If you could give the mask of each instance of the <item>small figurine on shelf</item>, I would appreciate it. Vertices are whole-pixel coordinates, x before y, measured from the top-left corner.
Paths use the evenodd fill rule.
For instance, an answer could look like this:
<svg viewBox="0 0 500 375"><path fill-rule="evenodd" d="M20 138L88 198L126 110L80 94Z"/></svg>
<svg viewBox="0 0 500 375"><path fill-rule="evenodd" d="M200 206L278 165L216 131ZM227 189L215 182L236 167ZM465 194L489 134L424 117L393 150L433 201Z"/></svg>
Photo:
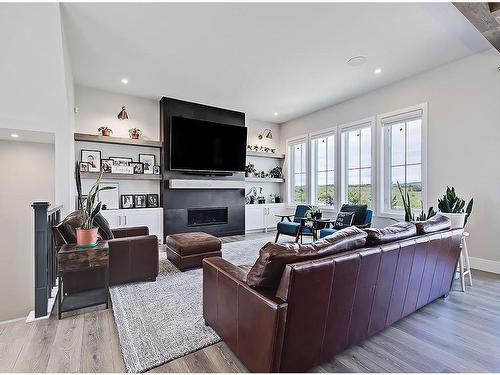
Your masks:
<svg viewBox="0 0 500 375"><path fill-rule="evenodd" d="M131 139L139 139L139 138L142 134L142 130L141 130L138 128L133 128L129 129L129 135Z"/></svg>
<svg viewBox="0 0 500 375"><path fill-rule="evenodd" d="M98 132L102 133L101 134L101 136L109 136L114 132L109 127L105 126L102 126L98 128Z"/></svg>

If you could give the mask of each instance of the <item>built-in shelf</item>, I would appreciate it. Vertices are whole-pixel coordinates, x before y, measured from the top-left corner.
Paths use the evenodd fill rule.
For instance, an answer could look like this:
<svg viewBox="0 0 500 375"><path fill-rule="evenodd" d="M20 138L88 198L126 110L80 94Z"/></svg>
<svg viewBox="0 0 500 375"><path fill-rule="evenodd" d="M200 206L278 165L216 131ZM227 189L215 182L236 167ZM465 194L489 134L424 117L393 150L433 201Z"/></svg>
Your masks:
<svg viewBox="0 0 500 375"><path fill-rule="evenodd" d="M251 204L245 204L245 207L249 208L256 207L285 207L285 203L283 202L279 202L281 203L265 203L257 204L259 203Z"/></svg>
<svg viewBox="0 0 500 375"><path fill-rule="evenodd" d="M256 182L279 183L283 183L285 180L282 178L268 178L250 177L246 177L245 180L247 182Z"/></svg>
<svg viewBox="0 0 500 375"><path fill-rule="evenodd" d="M135 140L135 139L117 137L109 136L104 136L91 134L79 133L74 133L74 141L80 141L113 144L127 145L147 147L163 148L163 141L156 141L140 139Z"/></svg>
<svg viewBox="0 0 500 375"><path fill-rule="evenodd" d="M162 179L162 175L146 174L129 174L107 173L103 173L102 179L105 180L109 179L132 180L155 180L157 181ZM81 172L81 178L86 178L97 179L100 173L96 172Z"/></svg>
<svg viewBox="0 0 500 375"><path fill-rule="evenodd" d="M249 151L247 151L246 154L247 156L260 157L271 158L280 159L284 159L286 155L282 154L275 154L267 152Z"/></svg>

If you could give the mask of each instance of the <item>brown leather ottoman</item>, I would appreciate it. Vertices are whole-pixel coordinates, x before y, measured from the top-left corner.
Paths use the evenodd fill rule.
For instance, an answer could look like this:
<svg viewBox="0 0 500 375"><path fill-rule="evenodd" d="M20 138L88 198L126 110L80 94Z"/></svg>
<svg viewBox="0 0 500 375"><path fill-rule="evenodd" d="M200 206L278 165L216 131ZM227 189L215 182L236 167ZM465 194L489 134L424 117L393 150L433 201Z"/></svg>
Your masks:
<svg viewBox="0 0 500 375"><path fill-rule="evenodd" d="M167 254L167 258L173 263L182 271L191 268L201 266L204 258L222 256L221 247L221 241L216 237L203 232L193 232L189 233L185 233L170 235L166 237Z"/></svg>

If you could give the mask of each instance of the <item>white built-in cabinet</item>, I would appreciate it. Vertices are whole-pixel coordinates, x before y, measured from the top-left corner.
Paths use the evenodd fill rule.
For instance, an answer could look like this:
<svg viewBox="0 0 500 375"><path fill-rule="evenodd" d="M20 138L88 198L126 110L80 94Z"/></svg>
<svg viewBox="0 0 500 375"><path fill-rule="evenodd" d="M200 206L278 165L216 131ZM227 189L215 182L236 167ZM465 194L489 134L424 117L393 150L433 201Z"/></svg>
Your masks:
<svg viewBox="0 0 500 375"><path fill-rule="evenodd" d="M245 232L260 231L266 231L276 229L276 225L281 219L274 215L281 215L289 213L284 203L272 203L270 204L254 204L245 206Z"/></svg>
<svg viewBox="0 0 500 375"><path fill-rule="evenodd" d="M141 226L148 226L150 235L156 235L160 243L163 243L163 208L138 208L136 209L124 209L102 210L101 213L109 223L109 224L112 229L119 228Z"/></svg>

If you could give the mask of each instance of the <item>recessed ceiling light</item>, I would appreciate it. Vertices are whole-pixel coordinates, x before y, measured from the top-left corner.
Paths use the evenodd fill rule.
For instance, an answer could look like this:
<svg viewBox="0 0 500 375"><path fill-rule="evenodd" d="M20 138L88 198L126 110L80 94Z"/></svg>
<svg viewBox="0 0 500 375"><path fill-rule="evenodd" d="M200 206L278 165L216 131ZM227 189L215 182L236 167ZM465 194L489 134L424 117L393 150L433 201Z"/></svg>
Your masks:
<svg viewBox="0 0 500 375"><path fill-rule="evenodd" d="M11 134L11 137L14 138L19 138L19 135L17 134L13 134L15 133Z"/></svg>
<svg viewBox="0 0 500 375"><path fill-rule="evenodd" d="M123 84L128 84L128 79L126 78L122 78L121 81Z"/></svg>
<svg viewBox="0 0 500 375"><path fill-rule="evenodd" d="M374 72L376 74L380 74L382 71L382 69L380 68L376 68Z"/></svg>
<svg viewBox="0 0 500 375"><path fill-rule="evenodd" d="M363 64L366 63L367 59L365 56L361 56L361 55L359 56L355 56L347 60L347 64L351 66L358 66Z"/></svg>
<svg viewBox="0 0 500 375"><path fill-rule="evenodd" d="M280 114L278 112L274 112L273 114L274 116L278 116Z"/></svg>

